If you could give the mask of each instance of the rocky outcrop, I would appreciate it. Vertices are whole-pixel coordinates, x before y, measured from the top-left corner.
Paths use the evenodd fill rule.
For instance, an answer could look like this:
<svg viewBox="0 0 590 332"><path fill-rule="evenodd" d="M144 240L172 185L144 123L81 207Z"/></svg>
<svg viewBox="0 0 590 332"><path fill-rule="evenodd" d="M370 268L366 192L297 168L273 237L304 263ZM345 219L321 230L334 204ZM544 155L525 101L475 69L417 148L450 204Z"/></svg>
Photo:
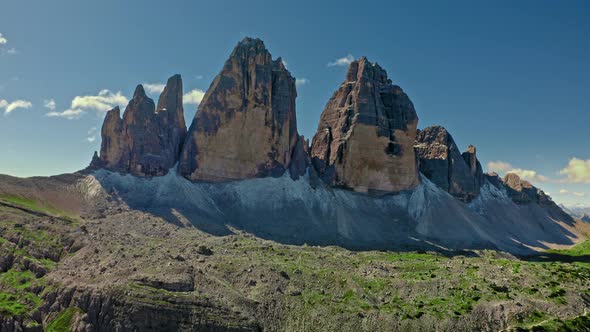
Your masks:
<svg viewBox="0 0 590 332"><path fill-rule="evenodd" d="M520 176L514 173L507 173L502 179L495 173L484 174L485 179L497 188L505 191L512 200L512 201L518 205L525 206L532 204L536 204L544 208L548 215L555 219L569 223L573 223L573 218L551 199L552 198L542 190L536 187L529 182L520 178Z"/></svg>
<svg viewBox="0 0 590 332"><path fill-rule="evenodd" d="M180 75L175 75L169 79L164 90L160 96L157 109L152 99L146 96L143 86L138 85L133 96L126 109L122 119L120 115L120 110L118 106L106 113L101 132L102 140L100 156L94 156L91 166L143 176L154 176L166 174L170 168L176 164L187 131L184 119L182 100L182 81Z"/></svg>
<svg viewBox="0 0 590 332"><path fill-rule="evenodd" d="M451 134L444 128L440 126L431 126L419 131L417 135L415 149L419 159L420 171L430 180L438 186L464 202L468 202L478 195L483 179L483 173L481 165L477 159L475 147L470 145L467 151L461 154Z"/></svg>
<svg viewBox="0 0 590 332"><path fill-rule="evenodd" d="M477 187L481 186L483 179L483 169L478 159L477 160L476 150L475 146L469 145L467 150L462 153L463 158L467 164L469 168L470 172L473 177L474 181L474 185Z"/></svg>
<svg viewBox="0 0 590 332"><path fill-rule="evenodd" d="M361 192L375 191L386 192L395 192L412 188L419 184L417 166L413 146L418 120L413 104L400 87L392 84L384 69L364 57L353 62L349 67L346 79L328 102L321 116L319 125L313 140L311 150L312 162L322 179L333 185L352 189Z"/></svg>
<svg viewBox="0 0 590 332"><path fill-rule="evenodd" d="M554 205L561 210L544 191L534 186L529 182L520 178L517 174L512 173L508 173L502 180L507 189L509 195L515 203L522 205L532 203L536 203L541 205L550 206Z"/></svg>
<svg viewBox="0 0 590 332"><path fill-rule="evenodd" d="M180 171L188 179L215 182L269 176L281 176L291 166L292 156L299 139L296 126L295 103L296 94L295 81L280 59L274 60L260 39L245 38L235 48L221 71L214 80L202 101L191 125L181 158Z"/></svg>

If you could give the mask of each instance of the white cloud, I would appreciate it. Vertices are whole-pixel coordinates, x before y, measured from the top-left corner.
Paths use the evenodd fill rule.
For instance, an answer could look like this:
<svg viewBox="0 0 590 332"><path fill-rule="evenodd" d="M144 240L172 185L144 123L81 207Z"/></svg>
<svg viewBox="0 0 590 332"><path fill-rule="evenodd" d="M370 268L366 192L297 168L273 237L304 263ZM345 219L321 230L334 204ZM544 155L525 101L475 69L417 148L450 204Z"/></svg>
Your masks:
<svg viewBox="0 0 590 332"><path fill-rule="evenodd" d="M129 100L120 92L114 93L107 89L103 89L95 96L76 96L72 101L71 105L71 109L84 109L82 110L92 109L99 112L106 112L111 109L118 105L126 105Z"/></svg>
<svg viewBox="0 0 590 332"><path fill-rule="evenodd" d="M46 113L46 116L51 117L56 117L63 118L71 120L75 119L79 119L85 112L83 110L79 109L69 109L62 112L50 112Z"/></svg>
<svg viewBox="0 0 590 332"><path fill-rule="evenodd" d="M96 139L97 127L93 127L88 130L87 135L86 141L90 143L92 143L96 141Z"/></svg>
<svg viewBox="0 0 590 332"><path fill-rule="evenodd" d="M202 75L197 75L196 74L195 79L200 80L204 78L204 76Z"/></svg>
<svg viewBox="0 0 590 332"><path fill-rule="evenodd" d="M183 103L186 104L196 104L196 105L200 104L200 103L203 98L205 94L205 92L199 89L193 89L183 95Z"/></svg>
<svg viewBox="0 0 590 332"><path fill-rule="evenodd" d="M9 41L2 35L4 34L0 33L0 44L5 44Z"/></svg>
<svg viewBox="0 0 590 332"><path fill-rule="evenodd" d="M509 163L501 161L492 161L487 164L489 172L503 173L514 168Z"/></svg>
<svg viewBox="0 0 590 332"><path fill-rule="evenodd" d="M527 180L533 182L548 182L549 178L545 176L540 174L533 170L531 170L516 168L517 169L512 169L507 172L508 173L514 173L520 176L521 178L522 179Z"/></svg>
<svg viewBox="0 0 590 332"><path fill-rule="evenodd" d="M565 168L560 171L560 174L567 176L564 182L577 183L590 183L590 160L583 160L576 158L572 158L569 163Z"/></svg>
<svg viewBox="0 0 590 332"><path fill-rule="evenodd" d="M201 101L204 96L205 92L199 89L193 89L183 95L183 104L194 104L198 105ZM141 85L143 85L145 90L149 93L154 94L159 94L165 89L165 84L155 84L145 83Z"/></svg>
<svg viewBox="0 0 590 332"><path fill-rule="evenodd" d="M309 83L309 80L305 78L297 78L296 81L296 85L298 86L305 85Z"/></svg>
<svg viewBox="0 0 590 332"><path fill-rule="evenodd" d="M28 101L24 100L17 100L10 102L6 101L8 100L1 99L0 102L0 109L4 109L4 115L8 115L9 114L15 110L20 108L25 109L31 108L32 107L32 103Z"/></svg>
<svg viewBox="0 0 590 332"><path fill-rule="evenodd" d="M521 179L527 180L533 182L548 182L549 178L533 170L518 168L513 167L510 163L502 161L493 161L488 163L488 171L495 172L500 174L513 173L517 174Z"/></svg>
<svg viewBox="0 0 590 332"><path fill-rule="evenodd" d="M328 66L347 66L351 64L355 59L351 54L348 54L347 56L339 58L332 62L330 62L329 61Z"/></svg>
<svg viewBox="0 0 590 332"><path fill-rule="evenodd" d="M158 95L164 90L165 86L165 84L154 83L154 84L147 83L143 83L142 85L147 92L151 94Z"/></svg>
<svg viewBox="0 0 590 332"><path fill-rule="evenodd" d="M44 107L50 109L48 110L54 111L56 108L56 103L54 99L44 100Z"/></svg>
<svg viewBox="0 0 590 332"><path fill-rule="evenodd" d="M12 48L11 48L7 50L6 49L6 54L13 55L18 53L18 52L14 47Z"/></svg>
<svg viewBox="0 0 590 332"><path fill-rule="evenodd" d="M559 192L562 195L571 195L579 197L583 197L587 195L583 192L573 192L566 189L560 189Z"/></svg>
<svg viewBox="0 0 590 332"><path fill-rule="evenodd" d="M90 110L93 110L97 112L102 113L114 108L116 106L123 106L128 103L128 99L120 91L115 93L107 89L102 89L97 95L77 96L72 100L70 108L62 112L57 112L53 111L45 114L46 116L63 118L71 120L80 118L85 113Z"/></svg>

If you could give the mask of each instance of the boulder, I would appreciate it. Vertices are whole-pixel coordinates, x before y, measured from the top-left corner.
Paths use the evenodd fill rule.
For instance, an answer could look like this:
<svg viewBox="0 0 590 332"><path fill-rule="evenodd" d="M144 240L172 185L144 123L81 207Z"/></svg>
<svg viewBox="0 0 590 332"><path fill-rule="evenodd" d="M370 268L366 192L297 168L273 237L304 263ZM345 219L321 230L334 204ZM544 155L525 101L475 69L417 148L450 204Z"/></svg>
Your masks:
<svg viewBox="0 0 590 332"><path fill-rule="evenodd" d="M292 157L299 138L296 125L295 104L296 93L295 80L285 67L281 59L273 60L261 39L244 38L235 48L221 71L214 80L204 97L189 130L187 139L181 156L180 171L187 179L214 182L271 176L281 176L291 165Z"/></svg>
<svg viewBox="0 0 590 332"><path fill-rule="evenodd" d="M392 84L384 69L364 57L350 64L345 80L328 102L321 116L317 131L312 141L311 152L312 163L322 179L331 185L347 188L361 192L396 192L413 188L419 184L418 170L413 146L418 120L413 104L400 87Z"/></svg>

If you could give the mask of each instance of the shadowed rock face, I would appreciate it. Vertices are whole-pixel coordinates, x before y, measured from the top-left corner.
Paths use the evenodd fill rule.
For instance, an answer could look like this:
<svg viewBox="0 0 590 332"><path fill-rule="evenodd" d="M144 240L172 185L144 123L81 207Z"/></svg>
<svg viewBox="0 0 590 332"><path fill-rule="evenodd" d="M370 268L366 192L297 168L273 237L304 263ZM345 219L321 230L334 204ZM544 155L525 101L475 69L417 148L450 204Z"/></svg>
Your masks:
<svg viewBox="0 0 590 332"><path fill-rule="evenodd" d="M293 152L298 140L295 110L295 100L296 96L295 81L280 58L273 61L271 56L260 39L245 38L235 48L221 71L214 80L201 103L189 131L181 159L180 170L183 175L191 180L214 181L212 182L270 176L281 176L290 166Z"/></svg>
<svg viewBox="0 0 590 332"><path fill-rule="evenodd" d="M138 85L132 97L121 120L119 106L107 112L101 132L102 140L100 156L93 159L91 166L109 169L141 176L151 176L164 175L177 162L181 147L186 135L186 127L184 119L182 101L182 83L180 75L175 75L169 79L165 88L160 96L157 109L152 99L147 97L142 86Z"/></svg>
<svg viewBox="0 0 590 332"><path fill-rule="evenodd" d="M547 195L541 190L532 185L530 182L523 180L516 174L512 173L507 173L503 179L503 182L507 189L509 195L515 203L520 204L527 204L532 202L539 203L546 203L549 199Z"/></svg>
<svg viewBox="0 0 590 332"><path fill-rule="evenodd" d="M333 185L350 188L358 192L377 191L394 192L412 188L420 183L413 146L418 119L413 104L399 86L393 85L385 70L364 58L350 64L346 79L328 102L321 116L318 129L313 139L311 150L312 161L320 176L327 182Z"/></svg>
<svg viewBox="0 0 590 332"><path fill-rule="evenodd" d="M470 145L467 151L461 154L454 140L449 132L444 128L440 126L431 126L418 132L415 147L417 155L419 159L420 171L434 183L441 188L463 201L468 202L478 195L483 179L483 173L482 168L476 156L476 148Z"/></svg>
<svg viewBox="0 0 590 332"><path fill-rule="evenodd" d="M573 222L573 218L560 207L542 190L534 186L529 182L520 178L517 174L511 173L507 173L502 180L496 173L490 173L483 175L491 184L500 189L505 191L514 203L518 205L524 205L537 204L544 208L550 216L556 220L560 220L569 223Z"/></svg>

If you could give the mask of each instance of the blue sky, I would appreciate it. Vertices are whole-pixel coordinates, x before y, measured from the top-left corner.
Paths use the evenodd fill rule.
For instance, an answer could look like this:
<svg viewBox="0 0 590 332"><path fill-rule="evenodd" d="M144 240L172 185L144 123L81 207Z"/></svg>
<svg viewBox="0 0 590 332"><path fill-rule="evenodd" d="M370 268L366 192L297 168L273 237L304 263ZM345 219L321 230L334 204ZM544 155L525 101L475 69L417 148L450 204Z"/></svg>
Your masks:
<svg viewBox="0 0 590 332"><path fill-rule="evenodd" d="M123 101L130 97L137 83L163 84L170 75L180 73L184 78L185 92L192 92L193 103L186 105L187 123L194 116L200 91L205 91L236 43L245 36L261 37L274 57L282 56L295 77L299 78L297 108L299 131L307 137L312 136L325 103L344 78L346 67L328 64L351 55L356 58L364 55L386 68L392 80L406 91L414 103L420 118L419 128L438 123L451 131L461 150L474 143L484 167L504 171L515 169L551 194L558 202L590 204L590 37L590 1L500 1L488 2L464 1L299 1L279 2L255 1L156 1L2 0L0 9L0 173L19 176L48 175L74 171L85 167L101 143L95 129L100 129L105 104Z"/></svg>

